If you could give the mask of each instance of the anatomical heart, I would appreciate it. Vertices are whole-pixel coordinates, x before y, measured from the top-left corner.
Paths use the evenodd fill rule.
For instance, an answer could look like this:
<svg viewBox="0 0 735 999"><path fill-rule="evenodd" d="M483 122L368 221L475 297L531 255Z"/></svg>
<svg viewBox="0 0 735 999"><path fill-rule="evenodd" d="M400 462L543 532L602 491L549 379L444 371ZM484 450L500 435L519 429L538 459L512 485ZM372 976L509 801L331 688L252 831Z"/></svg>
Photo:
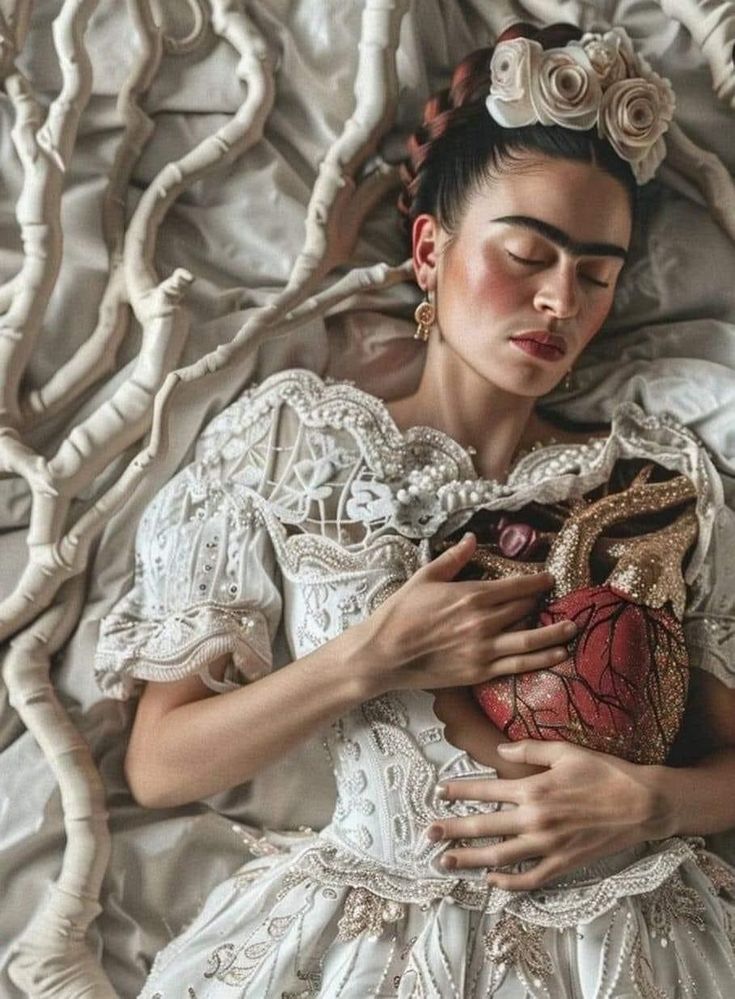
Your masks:
<svg viewBox="0 0 735 999"><path fill-rule="evenodd" d="M629 461L618 462L608 483L589 494L566 503L544 506L533 503L511 513L480 511L461 530L472 529L478 538L478 549L459 578L498 579L512 574L551 571L556 583L532 622L526 621L523 627L544 626L566 618L579 626L568 658L555 667L495 678L475 686L472 692L485 713L508 739L564 740L640 763L663 763L681 726L688 692L689 661L681 623L687 598L682 563L697 537L696 490L690 479L653 464ZM456 539L446 537L438 548L442 551Z"/></svg>

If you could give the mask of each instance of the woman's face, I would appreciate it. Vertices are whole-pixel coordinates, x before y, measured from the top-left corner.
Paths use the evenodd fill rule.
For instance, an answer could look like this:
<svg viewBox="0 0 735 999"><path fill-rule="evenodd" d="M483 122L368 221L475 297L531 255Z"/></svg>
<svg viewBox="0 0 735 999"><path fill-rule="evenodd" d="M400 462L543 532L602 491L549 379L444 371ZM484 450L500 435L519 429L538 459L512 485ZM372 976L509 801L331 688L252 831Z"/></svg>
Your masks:
<svg viewBox="0 0 735 999"><path fill-rule="evenodd" d="M457 230L451 238L430 215L419 216L414 225L414 265L420 286L436 292L437 320L446 345L481 377L514 394L538 397L550 391L562 378L602 324L611 307L617 281L631 237L631 215L628 196L622 184L595 165L539 156L527 159L519 170L513 167L473 195ZM528 344L527 340L543 341L553 335L545 349Z"/></svg>

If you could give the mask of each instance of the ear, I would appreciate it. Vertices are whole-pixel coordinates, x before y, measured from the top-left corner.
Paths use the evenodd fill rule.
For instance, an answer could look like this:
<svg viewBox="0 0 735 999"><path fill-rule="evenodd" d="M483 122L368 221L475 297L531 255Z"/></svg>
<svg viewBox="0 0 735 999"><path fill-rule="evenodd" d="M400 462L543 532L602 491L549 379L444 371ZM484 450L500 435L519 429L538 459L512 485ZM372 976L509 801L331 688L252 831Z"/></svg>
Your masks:
<svg viewBox="0 0 735 999"><path fill-rule="evenodd" d="M412 257L417 283L423 290L427 291L436 289L436 275L438 251L439 226L434 216L425 213L417 216L413 223L412 234L412 242L413 250Z"/></svg>

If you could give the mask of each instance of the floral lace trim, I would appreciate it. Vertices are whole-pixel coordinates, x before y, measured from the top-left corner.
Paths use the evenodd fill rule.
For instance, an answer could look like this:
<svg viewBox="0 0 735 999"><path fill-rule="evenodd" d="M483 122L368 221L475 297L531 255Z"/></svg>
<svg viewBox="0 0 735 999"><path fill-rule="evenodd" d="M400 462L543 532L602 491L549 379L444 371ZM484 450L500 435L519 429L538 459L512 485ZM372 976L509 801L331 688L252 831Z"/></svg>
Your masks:
<svg viewBox="0 0 735 999"><path fill-rule="evenodd" d="M235 669L249 682L268 674L272 668L272 656L269 632L265 616L257 609L230 608L209 604L192 606L159 619L133 621L126 615L110 613L105 620L105 633L101 637L95 655L95 677L104 694L119 699L126 699L134 689L136 680L173 681L198 673L206 685L218 691L239 686L227 673L223 684L211 678L208 667L215 658L230 652Z"/></svg>
<svg viewBox="0 0 735 999"><path fill-rule="evenodd" d="M458 528L479 506L488 509L516 509L530 502L553 502L586 492L607 480L618 458L649 457L688 476L697 485L699 536L687 568L687 582L691 582L700 570L709 545L715 512L724 503L720 478L700 441L671 414L649 415L633 401L620 402L612 415L610 436L581 443L554 444L525 454L516 464L505 483L478 477L469 452L447 434L432 427L417 426L401 432L383 401L348 381L323 380L311 370L296 368L277 373L249 390L213 420L199 438L199 455L209 461L220 447L283 402L292 407L305 427L345 429L356 439L377 479L351 482L351 517L368 522L375 519L377 509L386 526L407 537L426 538L442 529L448 533ZM288 523L291 512L272 504L276 518ZM325 546L323 539L313 538L313 552Z"/></svg>
<svg viewBox="0 0 735 999"><path fill-rule="evenodd" d="M407 877L380 864L368 862L344 849L325 843L318 834L312 843L297 851L282 877L279 899L300 883L312 881L331 888L364 888L384 902L411 903L427 909L432 902L442 899L490 914L511 913L531 925L562 929L590 921L614 907L620 899L653 892L670 879L685 861L699 862L702 841L698 838L672 838L655 844L649 853L617 872L599 880L588 879L585 867L567 877L566 882L531 891L508 891L450 876L418 879Z"/></svg>

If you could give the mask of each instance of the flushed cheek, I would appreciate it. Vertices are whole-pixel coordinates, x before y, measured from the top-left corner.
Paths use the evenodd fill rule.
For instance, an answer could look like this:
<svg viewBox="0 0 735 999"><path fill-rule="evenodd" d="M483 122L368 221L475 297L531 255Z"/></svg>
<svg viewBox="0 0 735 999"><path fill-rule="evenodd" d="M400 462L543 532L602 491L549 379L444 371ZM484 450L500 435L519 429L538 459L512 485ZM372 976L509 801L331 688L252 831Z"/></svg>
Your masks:
<svg viewBox="0 0 735 999"><path fill-rule="evenodd" d="M471 302L475 308L482 308L486 313L489 311L498 316L515 311L528 297L528 291L518 277L507 274L501 265L490 266L480 259L476 265L466 262L463 266L456 268L456 274L448 275L450 286L456 291L454 296L457 306L467 308Z"/></svg>
<svg viewBox="0 0 735 999"><path fill-rule="evenodd" d="M524 286L524 282L498 270L488 274L483 284L483 293L488 301L492 303L493 311L499 315L503 315L515 312L526 303L530 298L528 289Z"/></svg>

